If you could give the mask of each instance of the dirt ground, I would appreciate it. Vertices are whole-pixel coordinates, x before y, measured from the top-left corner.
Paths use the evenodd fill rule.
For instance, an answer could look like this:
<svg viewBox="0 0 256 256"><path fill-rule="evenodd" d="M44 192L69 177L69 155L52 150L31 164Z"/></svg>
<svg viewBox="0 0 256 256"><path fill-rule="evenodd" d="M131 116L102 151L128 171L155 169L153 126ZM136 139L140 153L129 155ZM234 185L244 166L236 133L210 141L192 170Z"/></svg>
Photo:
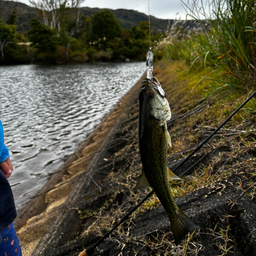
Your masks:
<svg viewBox="0 0 256 256"><path fill-rule="evenodd" d="M111 256L150 255L256 255L256 202L254 197L256 185L255 174L256 159L254 114L241 125L221 129L217 134L183 165L175 172L184 180L171 185L177 205L202 228L187 236L179 245L175 245L169 220L166 213L155 195L149 199L131 215L129 219L98 246L93 255ZM120 101L86 140L56 173L41 191L26 206L15 221L24 256L46 255L51 256L70 256L77 255L86 248L92 245L128 212L147 195L150 189L135 192L134 188L141 174L141 164L138 147L138 97L143 77ZM185 81L177 80L177 72L174 64L160 63L154 74L161 83L169 101L173 115L167 127L172 137L173 147L168 154L168 167L172 170L216 128L217 121L208 114L223 94L210 97L191 96L191 90L183 90L186 86ZM206 124L207 114L209 120Z"/></svg>

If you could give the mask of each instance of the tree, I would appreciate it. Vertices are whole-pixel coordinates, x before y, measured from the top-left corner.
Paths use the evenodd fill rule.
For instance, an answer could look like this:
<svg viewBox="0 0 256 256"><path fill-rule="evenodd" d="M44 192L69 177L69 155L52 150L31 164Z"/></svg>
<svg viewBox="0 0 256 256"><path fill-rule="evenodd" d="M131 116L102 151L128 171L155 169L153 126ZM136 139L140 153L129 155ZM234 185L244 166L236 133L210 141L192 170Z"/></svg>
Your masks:
<svg viewBox="0 0 256 256"><path fill-rule="evenodd" d="M149 32L152 33L152 27L150 23L150 26L148 21L140 21L139 24L139 28L143 31L144 31L145 34L149 34Z"/></svg>
<svg viewBox="0 0 256 256"><path fill-rule="evenodd" d="M138 39L145 39L146 37L146 35L145 30L144 32L141 28L137 27L133 27L129 30L130 38L137 40Z"/></svg>
<svg viewBox="0 0 256 256"><path fill-rule="evenodd" d="M92 19L90 17L86 17L85 24L85 31L84 29L86 36L86 40L87 44L92 44Z"/></svg>
<svg viewBox="0 0 256 256"><path fill-rule="evenodd" d="M8 18L6 22L6 24L11 25L15 25L17 20L17 11L16 4L13 8L11 13Z"/></svg>
<svg viewBox="0 0 256 256"><path fill-rule="evenodd" d="M55 29L60 29L60 25L61 14L63 14L63 9L73 9L76 14L76 23L80 22L79 21L80 13L79 8L85 0L29 0L29 3L33 6L31 7L37 8L42 11L43 19L45 25Z"/></svg>
<svg viewBox="0 0 256 256"><path fill-rule="evenodd" d="M68 58L68 52L71 40L74 34L79 32L81 29L81 25L80 18L81 20L80 9L81 4L86 0L28 0L32 6L41 10L43 15L44 24L52 29L55 29L57 32L57 36L60 37L60 41L65 42L66 50L66 55Z"/></svg>
<svg viewBox="0 0 256 256"><path fill-rule="evenodd" d="M85 27L85 17L82 15L80 15L80 11L79 7L71 8L64 5L60 7L59 12L60 30L60 34L66 38L67 38L66 45L66 53L67 59L69 56L68 52L69 50L70 44L72 37L82 31ZM76 4L79 4L78 0Z"/></svg>
<svg viewBox="0 0 256 256"><path fill-rule="evenodd" d="M12 26L8 25L4 23L0 20L0 43L1 57L3 60L4 56L4 48L9 44L13 43L15 38L15 28Z"/></svg>
<svg viewBox="0 0 256 256"><path fill-rule="evenodd" d="M92 40L98 44L99 49L104 48L102 49L106 50L107 43L114 39L114 38L119 36L122 32L122 28L117 20L112 13L107 10L98 13L94 15L91 21L92 23L92 32L91 36Z"/></svg>
<svg viewBox="0 0 256 256"><path fill-rule="evenodd" d="M38 53L51 52L55 52L57 48L57 42L54 30L46 26L36 19L35 18L31 20L31 29L28 33L29 40L32 42L32 46L33 46L37 49Z"/></svg>

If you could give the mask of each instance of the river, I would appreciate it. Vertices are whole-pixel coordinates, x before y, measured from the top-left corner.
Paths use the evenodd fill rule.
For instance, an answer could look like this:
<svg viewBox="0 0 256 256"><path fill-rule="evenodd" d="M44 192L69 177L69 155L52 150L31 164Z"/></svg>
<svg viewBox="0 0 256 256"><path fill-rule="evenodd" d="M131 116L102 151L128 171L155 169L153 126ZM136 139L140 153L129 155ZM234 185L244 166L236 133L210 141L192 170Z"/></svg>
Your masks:
<svg viewBox="0 0 256 256"><path fill-rule="evenodd" d="M0 118L3 124L5 135L5 144L9 149L14 169L13 174L9 179L14 195L17 210L19 213L25 205L46 183L64 162L77 148L100 122L105 115L109 112L125 93L129 91L142 75L145 70L145 63L138 62L134 63L101 63L91 64L57 65L48 66L38 65L0 66Z"/></svg>

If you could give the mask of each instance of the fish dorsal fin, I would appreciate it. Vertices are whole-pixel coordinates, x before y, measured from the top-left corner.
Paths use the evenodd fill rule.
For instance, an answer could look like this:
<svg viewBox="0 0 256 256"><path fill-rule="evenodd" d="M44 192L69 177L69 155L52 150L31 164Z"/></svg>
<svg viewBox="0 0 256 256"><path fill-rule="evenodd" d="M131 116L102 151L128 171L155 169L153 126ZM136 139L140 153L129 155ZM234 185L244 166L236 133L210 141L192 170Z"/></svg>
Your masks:
<svg viewBox="0 0 256 256"><path fill-rule="evenodd" d="M167 167L167 173L169 181L176 180L183 180L181 179L177 176Z"/></svg>
<svg viewBox="0 0 256 256"><path fill-rule="evenodd" d="M142 188L148 187L150 186L144 172L143 171L140 179L138 183L135 188L135 191Z"/></svg>
<svg viewBox="0 0 256 256"><path fill-rule="evenodd" d="M166 131L167 135L167 141L169 146L172 147L171 137L168 131Z"/></svg>

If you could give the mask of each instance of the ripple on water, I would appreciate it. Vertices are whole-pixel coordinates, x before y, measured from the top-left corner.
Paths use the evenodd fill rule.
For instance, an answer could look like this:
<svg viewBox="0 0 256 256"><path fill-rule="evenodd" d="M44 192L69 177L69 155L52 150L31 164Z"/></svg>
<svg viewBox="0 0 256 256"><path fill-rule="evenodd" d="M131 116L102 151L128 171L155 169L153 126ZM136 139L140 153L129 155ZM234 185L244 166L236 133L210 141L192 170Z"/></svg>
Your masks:
<svg viewBox="0 0 256 256"><path fill-rule="evenodd" d="M12 186L18 213L24 205L47 181L51 175L60 167L67 156L73 153L78 146L126 92L133 86L143 73L145 68L145 63L124 63L112 64L93 64L50 66L31 65L7 66L0 66L0 88L1 92L0 99L1 104L0 117L4 126L5 136L5 142L10 151L14 169L13 175L9 179Z"/></svg>

